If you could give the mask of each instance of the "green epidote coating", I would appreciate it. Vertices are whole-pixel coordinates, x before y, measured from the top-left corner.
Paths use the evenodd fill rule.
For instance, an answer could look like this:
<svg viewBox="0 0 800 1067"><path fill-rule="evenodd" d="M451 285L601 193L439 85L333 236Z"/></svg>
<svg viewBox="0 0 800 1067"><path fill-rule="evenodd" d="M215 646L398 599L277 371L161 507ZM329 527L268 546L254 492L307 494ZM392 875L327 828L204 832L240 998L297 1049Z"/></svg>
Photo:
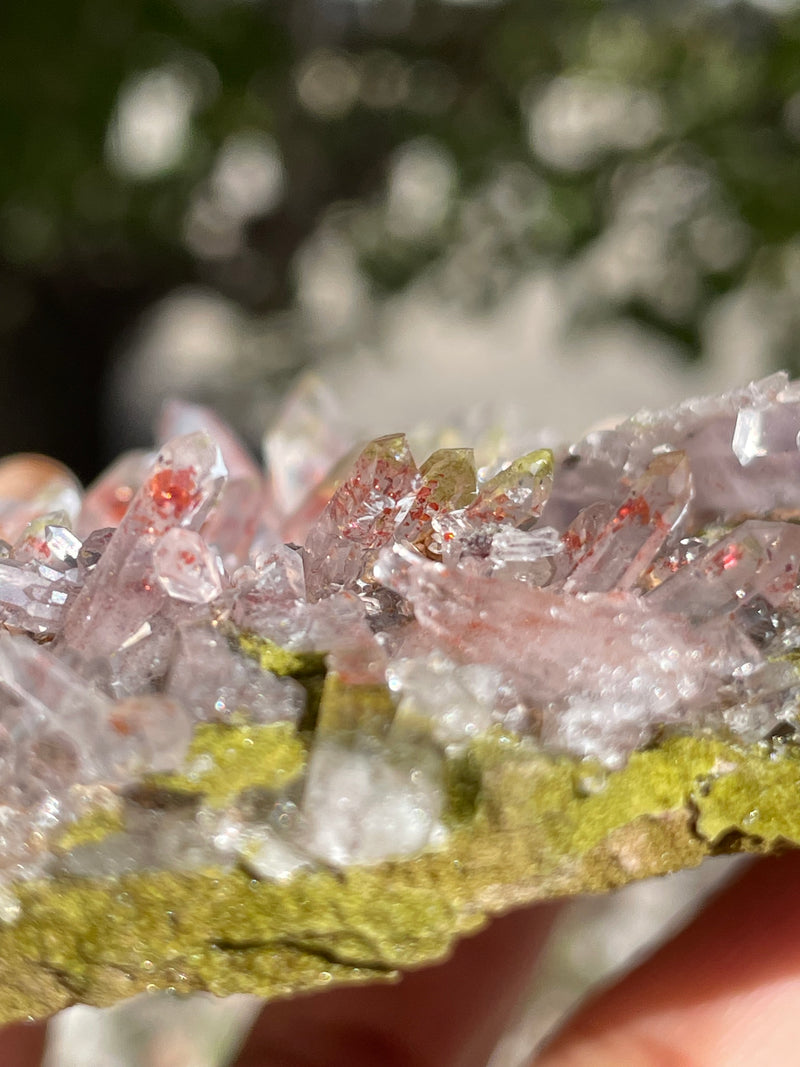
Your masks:
<svg viewBox="0 0 800 1067"><path fill-rule="evenodd" d="M320 734L337 734L357 731L368 736L382 737L387 734L395 713L395 702L388 688L380 684L353 684L343 681L336 672L331 671L326 675L322 690L316 730Z"/></svg>
<svg viewBox="0 0 800 1067"><path fill-rule="evenodd" d="M185 770L178 774L148 776L147 782L176 792L202 794L207 805L218 809L232 802L247 788L260 787L272 790L283 790L303 773L307 755L305 745L289 722L262 725L250 723L234 724L205 723L197 726L184 764Z"/></svg>
<svg viewBox="0 0 800 1067"><path fill-rule="evenodd" d="M53 846L60 851L67 852L82 845L97 843L112 833L124 830L124 821L121 804L113 808L94 808L68 826L57 838Z"/></svg>
<svg viewBox="0 0 800 1067"><path fill-rule="evenodd" d="M293 652L282 647L269 639L243 632L235 635L235 640L243 652L258 661L262 669L284 677L290 676L300 680L323 674L325 670L325 654L317 652Z"/></svg>
<svg viewBox="0 0 800 1067"><path fill-rule="evenodd" d="M444 787L446 791L447 801L444 816L446 822L451 829L469 822L475 817L481 797L482 773L480 762L474 750L469 750L461 756L446 760L444 764Z"/></svg>
<svg viewBox="0 0 800 1067"><path fill-rule="evenodd" d="M752 847L766 851L780 847L783 843L792 844L800 842L800 807L797 802L800 795L800 753L795 745L771 746L763 745L764 758L748 759L741 757L735 771L715 776L707 788L707 795L698 798L698 831L713 844L723 843L732 831L752 839Z"/></svg>
<svg viewBox="0 0 800 1067"><path fill-rule="evenodd" d="M401 969L441 959L457 937L480 927L489 914L542 898L613 888L634 879L695 865L712 852L747 849L754 851L800 843L796 798L800 780L800 757L793 746L741 748L711 737L677 737L633 755L623 770L608 772L585 762L544 756L529 742L493 732L446 766L452 830L445 846L406 859L344 870L303 872L285 884L254 881L240 869L144 873L106 880L62 877L15 886L22 907L19 921L0 928L0 1021L48 1014L76 1001L105 1005L147 989L206 990L222 995L241 991L272 997L341 982L387 979ZM215 726L195 751L228 753L229 748L218 749ZM186 789L183 776L164 776L169 788Z"/></svg>

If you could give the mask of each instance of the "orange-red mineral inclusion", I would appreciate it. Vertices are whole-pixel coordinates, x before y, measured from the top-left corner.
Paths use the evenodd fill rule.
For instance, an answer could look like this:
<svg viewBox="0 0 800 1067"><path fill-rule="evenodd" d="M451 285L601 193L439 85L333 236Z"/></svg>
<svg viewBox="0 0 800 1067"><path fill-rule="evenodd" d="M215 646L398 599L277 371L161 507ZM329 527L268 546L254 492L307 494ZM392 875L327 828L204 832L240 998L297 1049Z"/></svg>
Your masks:
<svg viewBox="0 0 800 1067"><path fill-rule="evenodd" d="M148 486L154 505L161 515L166 516L170 514L179 520L197 499L197 487L194 478L196 472L194 468L175 470L166 468L155 473L149 481Z"/></svg>

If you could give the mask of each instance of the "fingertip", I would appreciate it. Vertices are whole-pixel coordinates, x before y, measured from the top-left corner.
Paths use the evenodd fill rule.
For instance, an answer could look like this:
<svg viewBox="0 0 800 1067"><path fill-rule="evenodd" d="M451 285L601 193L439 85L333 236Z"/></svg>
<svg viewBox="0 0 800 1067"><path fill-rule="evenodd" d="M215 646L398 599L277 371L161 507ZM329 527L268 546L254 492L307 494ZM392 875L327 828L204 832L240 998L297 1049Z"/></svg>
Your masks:
<svg viewBox="0 0 800 1067"><path fill-rule="evenodd" d="M628 1067L749 1067L754 1063L769 1063L775 1067L797 1063L800 1054L800 911L796 907L800 878L800 853L760 860L703 907L689 926L613 987L589 999L535 1062L536 1067L605 1067L624 1063Z"/></svg>
<svg viewBox="0 0 800 1067"><path fill-rule="evenodd" d="M0 1034L0 1064L4 1067L40 1067L44 1054L46 1035L46 1023L16 1023L1 1029Z"/></svg>

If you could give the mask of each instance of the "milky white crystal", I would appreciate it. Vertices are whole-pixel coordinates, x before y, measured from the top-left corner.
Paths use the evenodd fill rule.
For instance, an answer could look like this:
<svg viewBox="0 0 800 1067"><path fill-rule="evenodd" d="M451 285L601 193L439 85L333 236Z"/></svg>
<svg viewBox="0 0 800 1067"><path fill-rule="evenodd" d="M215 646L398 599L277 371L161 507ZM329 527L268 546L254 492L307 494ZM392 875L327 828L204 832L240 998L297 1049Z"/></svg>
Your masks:
<svg viewBox="0 0 800 1067"><path fill-rule="evenodd" d="M440 828L439 819L443 806L442 786L430 769L407 760L392 760L382 753L370 749L323 741L316 746L311 760L301 809L304 820L301 839L309 853L335 865L377 861L386 857L410 854L422 848Z"/></svg>

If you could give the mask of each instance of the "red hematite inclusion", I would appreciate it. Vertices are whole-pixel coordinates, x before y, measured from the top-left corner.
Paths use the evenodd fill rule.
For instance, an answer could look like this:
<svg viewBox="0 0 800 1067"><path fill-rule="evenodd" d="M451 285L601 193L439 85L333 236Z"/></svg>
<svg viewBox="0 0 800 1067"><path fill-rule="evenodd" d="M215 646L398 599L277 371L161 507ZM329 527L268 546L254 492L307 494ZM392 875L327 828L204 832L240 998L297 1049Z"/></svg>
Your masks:
<svg viewBox="0 0 800 1067"><path fill-rule="evenodd" d="M650 508L645 498L641 496L635 496L628 499L619 509L617 513L618 520L622 520L632 515L639 520L642 525L649 525L651 520L650 512Z"/></svg>
<svg viewBox="0 0 800 1067"><path fill-rule="evenodd" d="M177 470L167 468L155 473L149 481L148 486L154 505L163 516L171 514L178 520L197 499L197 486L195 480L196 470L192 468Z"/></svg>

